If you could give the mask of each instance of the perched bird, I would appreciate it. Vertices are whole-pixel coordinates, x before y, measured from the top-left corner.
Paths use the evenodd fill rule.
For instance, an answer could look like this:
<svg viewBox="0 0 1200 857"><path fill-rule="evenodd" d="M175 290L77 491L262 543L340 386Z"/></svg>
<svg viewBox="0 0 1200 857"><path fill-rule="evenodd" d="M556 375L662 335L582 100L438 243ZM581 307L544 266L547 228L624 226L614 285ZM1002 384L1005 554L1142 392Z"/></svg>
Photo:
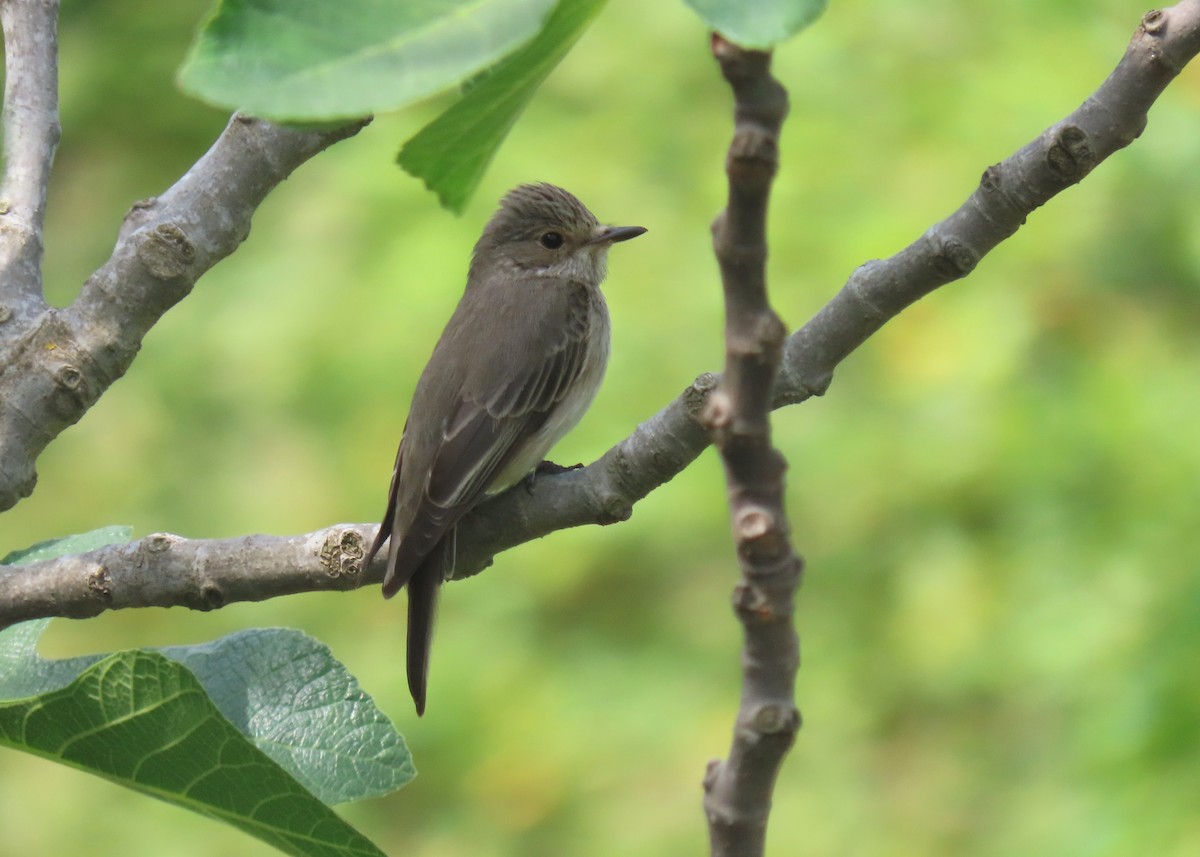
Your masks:
<svg viewBox="0 0 1200 857"><path fill-rule="evenodd" d="M408 587L407 676L418 715L425 709L430 646L438 589L455 564L455 524L486 496L511 487L532 472L555 443L578 422L598 391L608 358L610 330L607 308L599 286L606 273L606 256L611 245L645 233L644 227L605 227L575 196L556 186L543 183L518 186L503 198L474 248L466 288L418 382L398 450L384 519L364 562L364 568L388 540L385 598Z"/></svg>

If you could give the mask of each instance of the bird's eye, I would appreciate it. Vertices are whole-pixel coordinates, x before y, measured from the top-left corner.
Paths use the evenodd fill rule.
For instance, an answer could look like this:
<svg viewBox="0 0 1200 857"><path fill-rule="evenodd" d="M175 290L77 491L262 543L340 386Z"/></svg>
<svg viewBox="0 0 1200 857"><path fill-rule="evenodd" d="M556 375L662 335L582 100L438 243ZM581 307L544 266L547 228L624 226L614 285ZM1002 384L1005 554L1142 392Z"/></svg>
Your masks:
<svg viewBox="0 0 1200 857"><path fill-rule="evenodd" d="M560 248L564 242L563 236L559 232L550 231L541 235L540 240L541 245L546 248L552 250Z"/></svg>

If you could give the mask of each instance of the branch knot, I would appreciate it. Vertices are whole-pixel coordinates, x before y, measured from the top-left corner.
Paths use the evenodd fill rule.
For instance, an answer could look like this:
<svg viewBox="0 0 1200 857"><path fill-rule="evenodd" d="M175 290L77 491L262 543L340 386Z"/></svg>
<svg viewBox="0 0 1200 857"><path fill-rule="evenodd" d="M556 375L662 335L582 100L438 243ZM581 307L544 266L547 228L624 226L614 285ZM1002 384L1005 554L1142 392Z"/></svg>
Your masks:
<svg viewBox="0 0 1200 857"><path fill-rule="evenodd" d="M754 541L766 536L775 526L775 520L770 510L762 506L746 505L737 510L734 516L734 528L735 536L739 542Z"/></svg>
<svg viewBox="0 0 1200 857"><path fill-rule="evenodd" d="M710 393L699 415L700 423L713 432L727 428L733 421L733 404L728 394L723 390L718 388Z"/></svg>
<svg viewBox="0 0 1200 857"><path fill-rule="evenodd" d="M365 539L358 530L351 528L328 531L318 553L319 562L326 575L332 578L352 577L364 573L362 561L365 555Z"/></svg>
<svg viewBox="0 0 1200 857"><path fill-rule="evenodd" d="M195 260L197 250L180 227L173 223L162 223L153 230L140 245L138 249L138 257L149 272L154 276L162 280L172 279L183 275Z"/></svg>
<svg viewBox="0 0 1200 857"><path fill-rule="evenodd" d="M951 279L960 279L973 271L979 260L978 254L969 246L957 238L944 236L934 233L933 238L935 253L934 260L939 273Z"/></svg>
<svg viewBox="0 0 1200 857"><path fill-rule="evenodd" d="M1051 170L1066 181L1077 181L1089 172L1095 165L1095 158L1088 143L1086 131L1075 125L1065 124L1058 128L1046 153L1047 162Z"/></svg>
<svg viewBox="0 0 1200 857"><path fill-rule="evenodd" d="M87 587L92 592L106 605L112 603L112 580L107 566L100 564L87 576Z"/></svg>
<svg viewBox="0 0 1200 857"><path fill-rule="evenodd" d="M778 169L778 144L777 135L755 125L744 125L736 132L730 145L727 161L727 169L732 172L736 172L739 179L747 182L752 181L758 185L765 185Z"/></svg>
<svg viewBox="0 0 1200 857"><path fill-rule="evenodd" d="M1154 36L1159 36L1166 30L1167 24L1167 17L1162 10L1151 10L1144 15L1141 21L1141 28L1146 34Z"/></svg>
<svg viewBox="0 0 1200 857"><path fill-rule="evenodd" d="M793 705L788 705L773 703L760 705L752 715L750 727L763 736L784 733L795 733L799 728L801 719L799 710Z"/></svg>

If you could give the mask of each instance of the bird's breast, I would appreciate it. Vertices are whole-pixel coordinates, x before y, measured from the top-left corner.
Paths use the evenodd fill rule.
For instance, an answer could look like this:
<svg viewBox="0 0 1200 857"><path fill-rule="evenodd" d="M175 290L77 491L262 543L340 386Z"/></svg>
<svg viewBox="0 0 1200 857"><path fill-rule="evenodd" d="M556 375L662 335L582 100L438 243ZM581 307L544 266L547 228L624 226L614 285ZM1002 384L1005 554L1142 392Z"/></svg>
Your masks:
<svg viewBox="0 0 1200 857"><path fill-rule="evenodd" d="M489 488L488 494L497 493L520 481L543 460L554 445L579 422L593 401L602 383L610 352L610 322L606 304L598 289L590 289L584 352L578 377L542 425Z"/></svg>

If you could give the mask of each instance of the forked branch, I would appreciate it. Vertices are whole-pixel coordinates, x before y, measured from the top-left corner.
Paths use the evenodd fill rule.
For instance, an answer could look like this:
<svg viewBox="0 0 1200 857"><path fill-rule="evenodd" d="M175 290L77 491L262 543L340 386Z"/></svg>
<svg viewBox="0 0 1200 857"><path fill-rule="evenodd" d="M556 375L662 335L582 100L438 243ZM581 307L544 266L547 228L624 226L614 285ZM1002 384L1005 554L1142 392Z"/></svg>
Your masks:
<svg viewBox="0 0 1200 857"><path fill-rule="evenodd" d="M822 310L786 340L773 395L774 407L801 402L826 390L839 363L905 307L944 284L967 275L990 250L1013 233L1035 209L1137 137L1146 124L1148 110L1167 85L1200 50L1200 0L1184 0L1174 6L1146 14L1114 71L1083 105L1007 159L985 171L982 181L962 206L894 256L862 265ZM121 564L136 561L156 576L155 605L210 606L303 591L348 589L381 581L382 561L362 570L363 542L373 536L374 524L338 525L301 537L252 536L259 560L250 568L233 540L207 542L201 567L197 543L169 536L165 550L149 550L165 543L153 535L122 551L97 553L21 567L21 572L0 574L0 626L40 616L81 617L148 601L133 590L141 579ZM532 491L509 491L476 508L459 526L458 575L467 576L486 568L497 553L563 528L628 519L635 503L679 473L705 449L711 438L698 416L717 379L706 374L587 468L539 480ZM19 468L31 478L34 443L9 450L4 405L10 382L0 370L0 507L20 477L5 474L5 468ZM330 140L278 138L285 132L266 128L265 142L290 152L284 173ZM87 583L98 564L107 568L110 584L102 594ZM251 155L231 148L235 164ZM159 222L143 224L143 237L155 231ZM295 554L295 544L309 545L309 553ZM4 366L4 339L0 333L0 367ZM270 550L279 550L279 562L269 562ZM172 557L173 545L181 545L181 557ZM275 170L277 157L265 166Z"/></svg>

